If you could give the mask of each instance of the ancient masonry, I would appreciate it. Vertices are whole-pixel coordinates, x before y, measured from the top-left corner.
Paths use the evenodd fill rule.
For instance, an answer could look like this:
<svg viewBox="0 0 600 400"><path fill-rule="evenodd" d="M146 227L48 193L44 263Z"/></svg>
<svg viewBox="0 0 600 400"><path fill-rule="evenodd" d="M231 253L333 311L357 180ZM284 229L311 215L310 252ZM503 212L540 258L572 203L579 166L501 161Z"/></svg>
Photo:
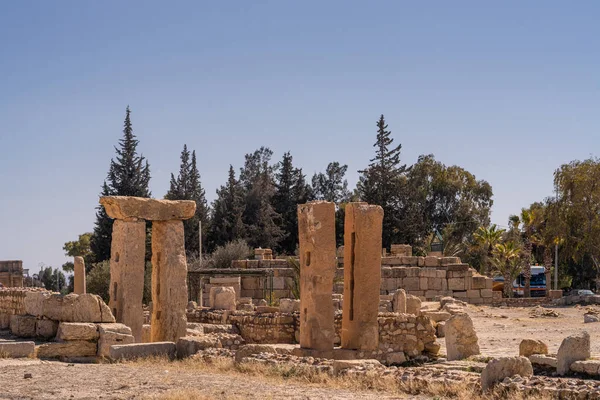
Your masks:
<svg viewBox="0 0 600 400"><path fill-rule="evenodd" d="M152 292L151 341L175 341L186 334L187 277L187 267L185 255L183 220L191 218L195 214L196 204L192 201L171 201L132 197L110 196L99 199L109 217L114 218L111 255L110 307L118 321L130 327L137 342L142 342L143 311L142 307L146 228L146 221L152 221Z"/></svg>
<svg viewBox="0 0 600 400"><path fill-rule="evenodd" d="M82 294L86 293L86 278L85 265L83 257L78 256L74 258L74 294Z"/></svg>
<svg viewBox="0 0 600 400"><path fill-rule="evenodd" d="M23 262L20 260L10 260L8 261L0 261L0 283L6 287L23 287Z"/></svg>
<svg viewBox="0 0 600 400"><path fill-rule="evenodd" d="M349 203L346 207L344 231L344 306L341 343L343 348L358 350L374 350L378 348L378 335L379 289L381 278L381 258L383 209L379 206L369 205L365 203Z"/></svg>
<svg viewBox="0 0 600 400"><path fill-rule="evenodd" d="M300 347L326 351L333 349L335 336L334 323L334 308L331 300L336 266L335 226L335 204L330 202L313 202L298 206L299 245L300 253Z"/></svg>

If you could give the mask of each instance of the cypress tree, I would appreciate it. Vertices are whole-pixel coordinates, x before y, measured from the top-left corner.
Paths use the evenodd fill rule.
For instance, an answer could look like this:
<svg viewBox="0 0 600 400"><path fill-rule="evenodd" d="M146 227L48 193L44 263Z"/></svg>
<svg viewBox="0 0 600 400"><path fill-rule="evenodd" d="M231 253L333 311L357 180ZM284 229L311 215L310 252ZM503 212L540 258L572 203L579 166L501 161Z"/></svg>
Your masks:
<svg viewBox="0 0 600 400"><path fill-rule="evenodd" d="M388 249L398 235L400 223L402 216L402 204L400 195L402 191L402 178L407 170L406 165L400 165L401 145L393 147L393 139L382 114L377 123L377 132L376 141L373 145L376 149L376 155L365 170L359 171L361 175L358 182L357 189L361 200L373 204L380 205L384 210L383 231L383 245Z"/></svg>
<svg viewBox="0 0 600 400"><path fill-rule="evenodd" d="M179 174L176 179L171 173L170 189L164 197L169 200L192 200L196 202L196 214L191 218L184 221L185 243L187 252L193 254L198 254L199 250L199 221L202 221L203 237L203 244L206 240L205 236L208 226L208 216L207 203L205 198L205 194L200 181L200 174L197 167L196 154L194 150L191 154L191 162L190 159L190 152L185 144L180 157L181 161Z"/></svg>
<svg viewBox="0 0 600 400"><path fill-rule="evenodd" d="M131 110L127 106L123 132L123 136L119 141L119 145L115 146L116 158L111 160L110 166L106 181L104 182L100 196L123 196L150 197L151 193L149 189L150 173L149 163L142 155L138 155L137 148L139 142L133 132L130 116ZM95 228L90 242L90 246L95 261L99 262L110 259L113 220L108 217L103 207L98 205L97 210Z"/></svg>
<svg viewBox="0 0 600 400"><path fill-rule="evenodd" d="M278 250L282 251L287 254L294 254L298 241L298 232L297 205L305 203L310 199L310 189L306 183L304 175L301 170L293 167L291 154L287 151L284 155L276 174L276 190L272 199L273 208L281 217L281 226L284 232Z"/></svg>
<svg viewBox="0 0 600 400"><path fill-rule="evenodd" d="M213 203L212 212L213 212L208 241L209 249L212 250L218 246L222 246L231 241L244 237L244 225L242 219L244 207L243 191L239 182L236 180L234 168L230 164L227 183L217 190L217 197Z"/></svg>
<svg viewBox="0 0 600 400"><path fill-rule="evenodd" d="M243 220L247 236L247 240L250 246L276 249L285 234L280 227L281 217L272 206L271 201L275 191L274 176L274 169L270 162L272 151L268 148L262 147L253 153L245 155L245 165L241 170L240 179L244 192L245 206Z"/></svg>

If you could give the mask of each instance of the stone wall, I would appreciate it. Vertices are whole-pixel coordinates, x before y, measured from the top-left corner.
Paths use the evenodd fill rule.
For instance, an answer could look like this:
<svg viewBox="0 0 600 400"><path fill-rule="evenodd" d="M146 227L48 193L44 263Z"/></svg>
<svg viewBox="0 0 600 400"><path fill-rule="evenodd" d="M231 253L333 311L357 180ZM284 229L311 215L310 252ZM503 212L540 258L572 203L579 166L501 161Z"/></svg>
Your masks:
<svg viewBox="0 0 600 400"><path fill-rule="evenodd" d="M236 311L232 312L201 309L197 309L187 313L188 321L209 324L231 324L237 328L245 342L251 344L270 344L281 343L294 344L298 343L299 333L299 313L260 313ZM440 345L436 342L435 330L429 317L408 314L386 313L379 313L378 319L379 329L379 349L368 356L385 359L388 353L404 353L408 359L424 353L430 353L437 354ZM335 315L335 327L336 335L334 343L339 347L341 340L342 312L337 311Z"/></svg>
<svg viewBox="0 0 600 400"><path fill-rule="evenodd" d="M20 260L9 260L7 261L0 261L0 283L6 287L23 287L23 262Z"/></svg>
<svg viewBox="0 0 600 400"><path fill-rule="evenodd" d="M21 315L26 314L25 300L27 292L39 292L52 293L43 289L35 288L0 288L0 314L17 315Z"/></svg>

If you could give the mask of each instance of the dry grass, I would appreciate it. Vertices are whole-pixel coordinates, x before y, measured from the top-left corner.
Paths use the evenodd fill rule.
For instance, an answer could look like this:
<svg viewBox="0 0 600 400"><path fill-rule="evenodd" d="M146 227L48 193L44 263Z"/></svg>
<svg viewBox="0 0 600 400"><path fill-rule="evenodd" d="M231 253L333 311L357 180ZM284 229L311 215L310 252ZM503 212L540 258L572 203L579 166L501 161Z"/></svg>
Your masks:
<svg viewBox="0 0 600 400"><path fill-rule="evenodd" d="M150 367L155 367L160 364L169 363L169 369L196 370L205 373L232 375L281 384L286 382L317 387L342 389L356 391L373 391L395 396L400 398L417 395L435 399L482 400L504 399L509 400L524 400L531 398L517 392L498 389L486 394L482 394L478 385L473 385L466 382L446 382L432 381L425 378L411 380L404 382L391 375L383 375L375 371L369 371L365 374L353 376L333 376L329 373L317 371L309 365L249 363L237 363L231 358L217 358L207 361L199 359L189 359L174 361L162 358L147 358L126 362L137 366ZM200 400L217 398L221 400L236 400L242 397L230 397L224 392L208 395L192 389L171 391L149 398L163 400L195 399ZM535 399L548 400L552 397L538 395Z"/></svg>

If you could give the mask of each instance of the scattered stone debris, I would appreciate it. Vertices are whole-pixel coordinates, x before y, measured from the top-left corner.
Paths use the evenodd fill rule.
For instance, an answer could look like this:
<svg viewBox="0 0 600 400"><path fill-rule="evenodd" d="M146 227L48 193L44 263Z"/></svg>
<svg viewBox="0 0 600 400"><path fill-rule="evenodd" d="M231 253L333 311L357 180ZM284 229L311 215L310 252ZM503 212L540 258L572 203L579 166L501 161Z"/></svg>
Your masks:
<svg viewBox="0 0 600 400"><path fill-rule="evenodd" d="M536 306L529 311L529 314L530 318L557 318L561 316L561 314L554 310L545 308L540 306Z"/></svg>

